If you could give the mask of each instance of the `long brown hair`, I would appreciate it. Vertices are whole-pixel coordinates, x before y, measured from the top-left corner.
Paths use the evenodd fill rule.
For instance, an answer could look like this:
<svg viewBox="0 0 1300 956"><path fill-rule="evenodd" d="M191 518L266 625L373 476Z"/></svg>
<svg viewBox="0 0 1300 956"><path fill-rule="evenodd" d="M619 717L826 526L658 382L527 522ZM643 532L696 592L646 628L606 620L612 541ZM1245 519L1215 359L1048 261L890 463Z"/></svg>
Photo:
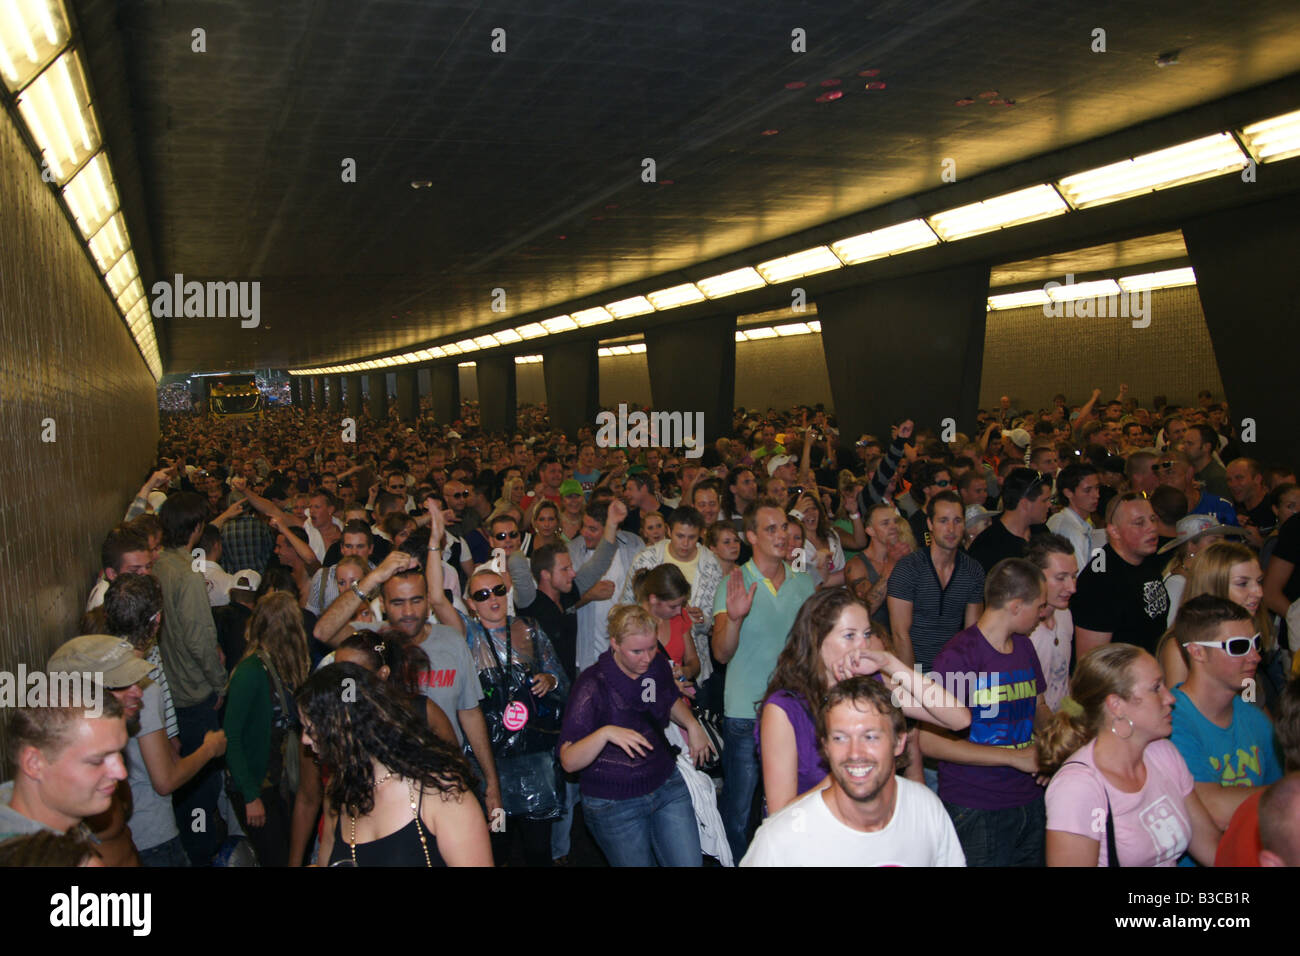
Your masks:
<svg viewBox="0 0 1300 956"><path fill-rule="evenodd" d="M825 678L820 648L846 608L855 605L867 609L849 590L841 588L827 588L816 593L801 606L758 709L777 691L783 690L801 696L815 721L819 718L829 686Z"/></svg>
<svg viewBox="0 0 1300 956"><path fill-rule="evenodd" d="M242 660L260 653L264 662L268 661L290 693L301 687L309 675L310 667L305 630L303 626L302 613L294 596L286 591L272 591L258 599L246 629L247 645Z"/></svg>

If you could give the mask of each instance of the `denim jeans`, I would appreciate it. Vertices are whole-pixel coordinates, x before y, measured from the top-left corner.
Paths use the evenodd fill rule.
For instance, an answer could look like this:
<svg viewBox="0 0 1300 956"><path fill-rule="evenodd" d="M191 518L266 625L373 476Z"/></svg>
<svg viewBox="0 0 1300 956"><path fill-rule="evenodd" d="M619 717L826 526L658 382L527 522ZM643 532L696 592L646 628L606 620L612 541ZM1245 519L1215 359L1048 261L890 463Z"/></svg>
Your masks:
<svg viewBox="0 0 1300 956"><path fill-rule="evenodd" d="M751 834L749 826L754 796L760 777L760 767L754 737L756 720L724 717L722 724L723 738L723 783L719 808L734 861L740 861L747 851Z"/></svg>
<svg viewBox="0 0 1300 956"><path fill-rule="evenodd" d="M216 760L208 762L198 774L175 792L172 797L174 815L186 853L194 866L209 866L224 840L224 826L218 810L218 801L222 787L223 761ZM199 749L207 732L220 729L219 714L214 708L217 699L215 693L197 705L176 708L181 746L180 756L185 756Z"/></svg>
<svg viewBox="0 0 1300 956"><path fill-rule="evenodd" d="M1041 867L1045 865L1045 834L1046 824L1044 799L1041 795L1032 802L1021 807L995 810L990 810L961 807L945 801L944 805L951 817L969 867Z"/></svg>
<svg viewBox="0 0 1300 956"><path fill-rule="evenodd" d="M551 857L556 860L568 856L571 848L571 831L574 813L574 809L580 800L580 786L576 783L571 783L566 780L564 785L565 791L565 809L563 815L553 822L551 832Z"/></svg>
<svg viewBox="0 0 1300 956"><path fill-rule="evenodd" d="M138 851L139 860L142 867L191 867L190 862L179 835L157 846Z"/></svg>
<svg viewBox="0 0 1300 956"><path fill-rule="evenodd" d="M583 795L584 819L612 867L646 867L650 866L699 867L702 861L697 824L690 794L680 774L674 769L668 780L652 793L639 797L614 800Z"/></svg>

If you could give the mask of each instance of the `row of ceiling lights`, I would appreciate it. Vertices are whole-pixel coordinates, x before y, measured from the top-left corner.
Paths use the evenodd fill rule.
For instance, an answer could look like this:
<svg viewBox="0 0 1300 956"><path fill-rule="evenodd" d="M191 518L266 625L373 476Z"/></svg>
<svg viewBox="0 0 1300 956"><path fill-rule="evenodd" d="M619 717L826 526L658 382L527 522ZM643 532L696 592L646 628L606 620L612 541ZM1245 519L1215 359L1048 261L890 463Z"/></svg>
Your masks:
<svg viewBox="0 0 1300 956"><path fill-rule="evenodd" d="M368 370L450 357L728 296L932 246L955 241L1242 170L1253 160L1264 164L1300 155L1300 110L1243 127L1238 136L1222 131L1193 141L984 200L709 277L517 327L412 352L353 363L290 371L292 375L334 374Z"/></svg>
<svg viewBox="0 0 1300 956"><path fill-rule="evenodd" d="M15 96L20 115L42 155L45 177L57 186L154 379L161 378L162 368L150 310L138 269L107 154L103 146L98 119L91 102L81 57L71 42L69 21L61 0L0 0L0 75L9 92Z"/></svg>

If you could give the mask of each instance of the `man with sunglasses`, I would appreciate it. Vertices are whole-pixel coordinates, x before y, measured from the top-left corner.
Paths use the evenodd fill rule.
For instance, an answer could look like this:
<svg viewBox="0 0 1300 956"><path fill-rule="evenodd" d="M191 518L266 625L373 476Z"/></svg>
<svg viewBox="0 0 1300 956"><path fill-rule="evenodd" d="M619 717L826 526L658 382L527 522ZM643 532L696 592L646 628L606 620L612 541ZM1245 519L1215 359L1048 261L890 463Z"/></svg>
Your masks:
<svg viewBox="0 0 1300 956"><path fill-rule="evenodd" d="M1186 762L1195 783L1196 791L1218 828L1225 830L1238 807L1259 787L1267 786L1282 777L1276 738L1268 715L1254 703L1256 687L1255 678L1260 659L1261 640L1248 610L1226 599L1207 594L1191 599L1180 608L1172 631L1190 668L1187 680L1173 690L1175 701L1171 740Z"/></svg>
<svg viewBox="0 0 1300 956"><path fill-rule="evenodd" d="M1031 533L1044 531L1051 497L1052 476L1024 467L1016 467L1004 478L1002 496L1003 512L971 544L969 553L981 566L986 574L1002 559L1025 557Z"/></svg>
<svg viewBox="0 0 1300 956"><path fill-rule="evenodd" d="M920 508L909 516L908 520L918 547L928 547L930 543L925 505L936 495L953 487L953 480L949 469L945 464L923 461L917 463L914 470L911 496L920 500Z"/></svg>
<svg viewBox="0 0 1300 956"><path fill-rule="evenodd" d="M466 538L481 526L484 518L470 505L473 492L469 485L457 479L452 479L445 483L442 490L446 505L454 515L454 520L447 525L447 531L461 538Z"/></svg>

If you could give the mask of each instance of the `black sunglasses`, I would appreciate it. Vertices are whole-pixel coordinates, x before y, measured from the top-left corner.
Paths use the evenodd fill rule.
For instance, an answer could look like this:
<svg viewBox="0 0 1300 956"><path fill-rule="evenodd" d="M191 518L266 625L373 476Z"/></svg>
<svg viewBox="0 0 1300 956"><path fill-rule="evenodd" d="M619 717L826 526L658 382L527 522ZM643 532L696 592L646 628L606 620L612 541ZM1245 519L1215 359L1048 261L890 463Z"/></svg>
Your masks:
<svg viewBox="0 0 1300 956"><path fill-rule="evenodd" d="M454 499L460 499L465 498L469 496L469 492L463 491L459 492L453 492L448 496Z"/></svg>
<svg viewBox="0 0 1300 956"><path fill-rule="evenodd" d="M471 593L470 598L476 602L481 602L489 599L490 596L495 595L499 597L504 597L508 592L507 586L503 583L490 588L485 587Z"/></svg>
<svg viewBox="0 0 1300 956"><path fill-rule="evenodd" d="M509 539L512 540L520 538L520 532L516 530L517 531L503 532L498 532L493 534L493 538L500 541Z"/></svg>

